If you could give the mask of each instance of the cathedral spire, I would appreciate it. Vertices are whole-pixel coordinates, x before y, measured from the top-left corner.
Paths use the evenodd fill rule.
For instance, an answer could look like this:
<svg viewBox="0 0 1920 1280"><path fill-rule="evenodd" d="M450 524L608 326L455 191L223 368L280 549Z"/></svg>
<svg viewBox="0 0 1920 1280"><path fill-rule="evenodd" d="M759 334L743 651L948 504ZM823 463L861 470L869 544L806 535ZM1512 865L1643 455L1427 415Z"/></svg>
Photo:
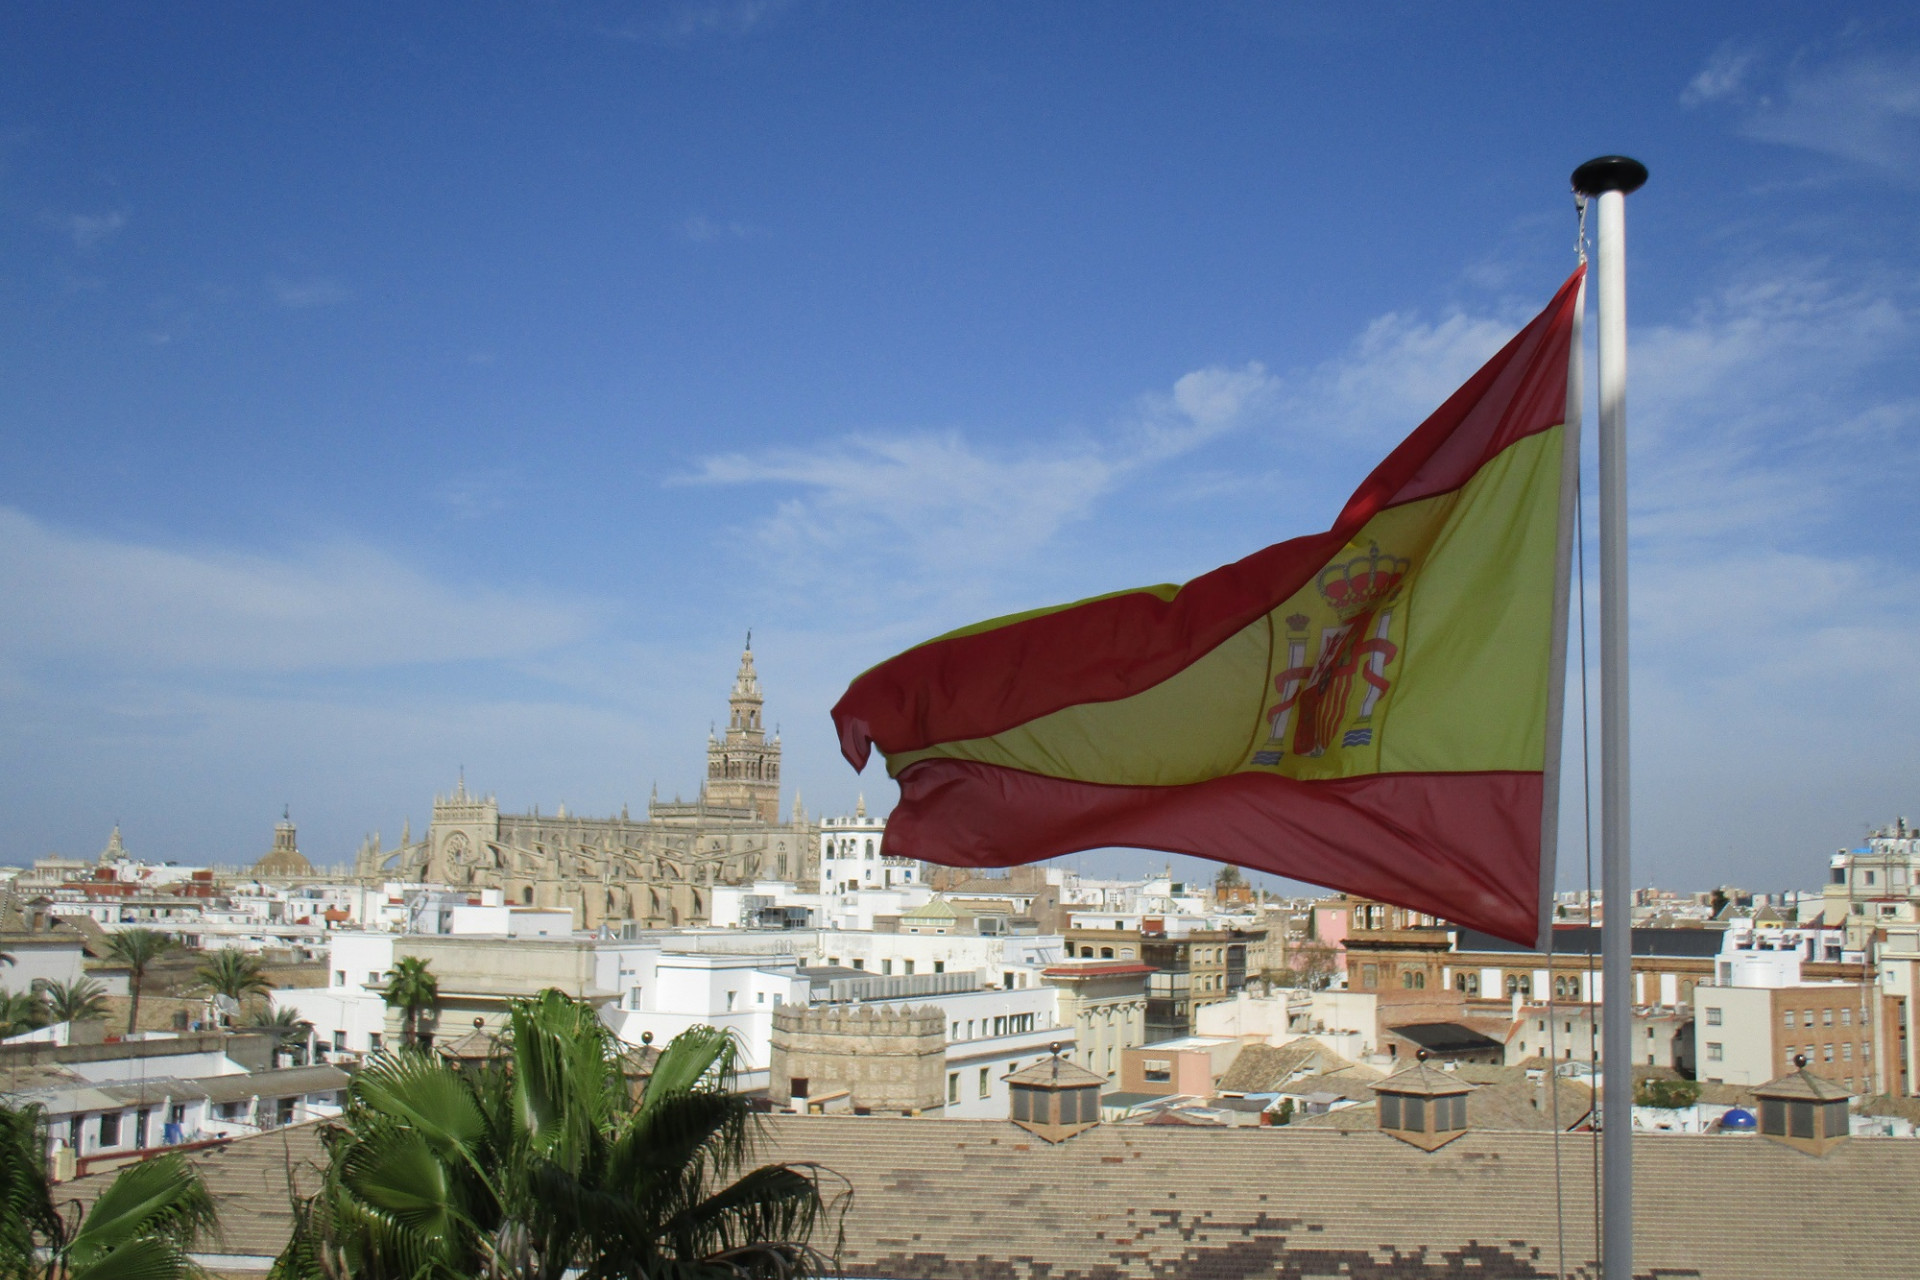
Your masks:
<svg viewBox="0 0 1920 1280"><path fill-rule="evenodd" d="M702 791L703 804L753 810L762 822L778 822L780 741L769 741L764 725L764 699L755 666L749 630L729 697L729 721L726 734L709 738L707 784Z"/></svg>

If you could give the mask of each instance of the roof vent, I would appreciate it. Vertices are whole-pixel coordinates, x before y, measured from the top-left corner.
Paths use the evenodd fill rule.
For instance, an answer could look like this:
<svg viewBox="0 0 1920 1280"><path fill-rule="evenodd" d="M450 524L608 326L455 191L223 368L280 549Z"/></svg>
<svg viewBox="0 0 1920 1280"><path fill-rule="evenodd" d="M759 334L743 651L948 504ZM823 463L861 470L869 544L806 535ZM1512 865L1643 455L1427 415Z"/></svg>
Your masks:
<svg viewBox="0 0 1920 1280"><path fill-rule="evenodd" d="M1808 1058L1803 1054L1794 1056L1796 1070L1752 1090L1759 1101L1759 1131L1763 1137L1819 1157L1848 1138L1850 1131L1849 1102L1854 1095L1834 1081L1806 1070Z"/></svg>
<svg viewBox="0 0 1920 1280"><path fill-rule="evenodd" d="M1049 1045L1051 1056L1005 1077L1009 1085L1011 1121L1049 1142L1061 1142L1100 1122L1100 1092L1107 1079L1062 1057L1059 1043Z"/></svg>
<svg viewBox="0 0 1920 1280"><path fill-rule="evenodd" d="M1416 1062L1373 1086L1377 1099L1380 1131L1430 1152L1458 1138L1467 1128L1467 1095L1475 1088L1454 1075L1426 1066L1427 1052L1421 1049Z"/></svg>

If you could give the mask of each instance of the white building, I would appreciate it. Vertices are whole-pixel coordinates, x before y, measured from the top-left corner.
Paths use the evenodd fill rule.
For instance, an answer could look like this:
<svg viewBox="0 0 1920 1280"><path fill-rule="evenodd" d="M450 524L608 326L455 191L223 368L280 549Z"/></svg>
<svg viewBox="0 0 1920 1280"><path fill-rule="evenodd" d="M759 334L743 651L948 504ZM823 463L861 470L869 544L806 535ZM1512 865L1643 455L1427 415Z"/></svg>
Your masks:
<svg viewBox="0 0 1920 1280"><path fill-rule="evenodd" d="M888 889L922 884L922 866L917 860L885 857L881 854L886 818L867 815L862 797L853 816L823 818L820 826L819 889L823 895L835 895L861 889Z"/></svg>
<svg viewBox="0 0 1920 1280"><path fill-rule="evenodd" d="M768 1084L773 1012L787 1002L807 1003L810 984L791 957L676 952L656 946L622 947L617 972L619 999L602 1010L602 1018L624 1042L663 1045L696 1024L715 1026L732 1033L739 1046L741 1088L758 1088Z"/></svg>

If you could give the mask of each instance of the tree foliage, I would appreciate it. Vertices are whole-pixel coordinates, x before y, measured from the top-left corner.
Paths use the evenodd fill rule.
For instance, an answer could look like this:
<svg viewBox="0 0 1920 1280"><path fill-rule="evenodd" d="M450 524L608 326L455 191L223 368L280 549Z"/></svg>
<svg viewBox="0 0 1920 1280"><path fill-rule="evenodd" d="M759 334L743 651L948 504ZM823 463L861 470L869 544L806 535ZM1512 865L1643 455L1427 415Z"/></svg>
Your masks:
<svg viewBox="0 0 1920 1280"><path fill-rule="evenodd" d="M15 1108L0 1105L0 1275L28 1280L184 1280L204 1274L188 1254L195 1245L218 1235L214 1200L196 1170L179 1153L151 1158L123 1168L83 1217L76 1203L63 1212L54 1201L43 1133L44 1115L38 1106Z"/></svg>
<svg viewBox="0 0 1920 1280"><path fill-rule="evenodd" d="M44 981L38 987L50 1022L74 1022L102 1019L107 1013L107 997L104 987L96 980L84 976L72 982Z"/></svg>
<svg viewBox="0 0 1920 1280"><path fill-rule="evenodd" d="M436 1012L438 1005L438 979L431 973L427 961L421 958L408 956L399 958L388 974L388 982L384 992L386 1006L401 1010L403 1025L403 1044L410 1046L418 1043L418 1023L421 1015Z"/></svg>
<svg viewBox="0 0 1920 1280"><path fill-rule="evenodd" d="M1698 1082L1682 1079L1666 1079L1650 1078L1640 1082L1636 1090L1635 1105L1661 1109L1682 1109L1696 1105L1701 1094L1701 1087Z"/></svg>
<svg viewBox="0 0 1920 1280"><path fill-rule="evenodd" d="M180 946L176 937L146 928L122 929L109 935L106 943L109 956L130 969L130 1000L127 1030L129 1036L136 1030L139 1006L147 970L158 958Z"/></svg>
<svg viewBox="0 0 1920 1280"><path fill-rule="evenodd" d="M0 992L0 1039L20 1034L47 1025L48 1015L46 1004L39 991L26 992Z"/></svg>
<svg viewBox="0 0 1920 1280"><path fill-rule="evenodd" d="M622 1048L587 1004L552 991L515 1004L494 1060L466 1071L412 1049L377 1057L354 1078L345 1113L326 1135L328 1165L318 1192L297 1205L296 1232L273 1271L273 1280L342 1280L346 1277L407 1277L411 1280L557 1280L571 1272L586 1280L796 1276L817 1272L824 1260L808 1242L827 1209L817 1168L781 1164L749 1169L754 1124L747 1099L731 1089L735 1043L716 1028L696 1026L663 1050L637 1104L623 1069Z"/></svg>
<svg viewBox="0 0 1920 1280"><path fill-rule="evenodd" d="M251 995L264 994L272 990L272 986L259 959L242 951L228 948L207 953L195 972L196 981L204 989L214 994L225 996L237 1002Z"/></svg>

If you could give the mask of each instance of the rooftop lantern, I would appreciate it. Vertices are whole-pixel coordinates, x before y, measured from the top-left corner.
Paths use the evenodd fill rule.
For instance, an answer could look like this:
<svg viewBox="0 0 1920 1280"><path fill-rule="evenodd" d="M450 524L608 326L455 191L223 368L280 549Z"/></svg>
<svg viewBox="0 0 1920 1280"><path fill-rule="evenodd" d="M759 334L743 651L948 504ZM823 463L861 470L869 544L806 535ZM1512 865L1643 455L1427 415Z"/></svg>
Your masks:
<svg viewBox="0 0 1920 1280"><path fill-rule="evenodd" d="M1427 1052L1419 1051L1415 1062L1373 1086L1377 1099L1380 1131L1430 1152L1458 1138L1467 1128L1467 1095L1475 1087L1450 1074L1426 1065Z"/></svg>
<svg viewBox="0 0 1920 1280"><path fill-rule="evenodd" d="M1794 1056L1796 1070L1752 1090L1759 1101L1759 1129L1760 1135L1815 1156L1823 1155L1850 1135L1849 1103L1854 1094L1830 1079L1806 1070L1808 1058L1803 1054Z"/></svg>
<svg viewBox="0 0 1920 1280"><path fill-rule="evenodd" d="M1057 1043L1050 1045L1050 1057L1004 1077L1008 1081L1012 1122L1050 1142L1061 1142L1100 1122L1100 1091L1108 1083L1105 1077L1061 1057L1061 1046Z"/></svg>

